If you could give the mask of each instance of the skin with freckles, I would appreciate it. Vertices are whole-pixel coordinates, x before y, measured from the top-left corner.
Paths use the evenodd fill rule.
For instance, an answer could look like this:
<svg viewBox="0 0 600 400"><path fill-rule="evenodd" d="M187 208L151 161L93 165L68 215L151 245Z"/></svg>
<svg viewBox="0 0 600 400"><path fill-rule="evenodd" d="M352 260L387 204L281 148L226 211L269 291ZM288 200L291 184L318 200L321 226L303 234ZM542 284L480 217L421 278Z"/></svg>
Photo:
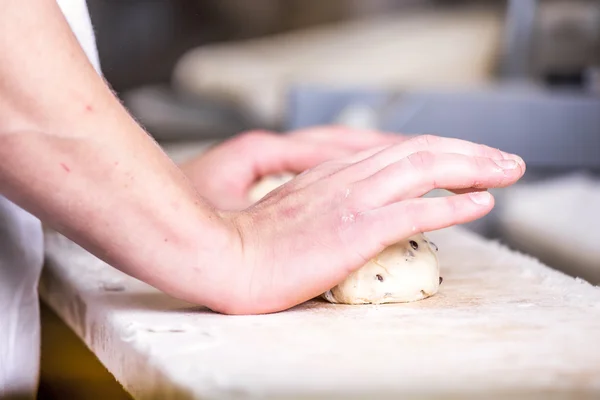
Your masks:
<svg viewBox="0 0 600 400"><path fill-rule="evenodd" d="M224 313L238 314L275 312L288 309L335 286L386 247L418 233L472 221L487 214L495 203L486 188L506 187L518 181L526 170L521 158L470 142L425 135L406 138L374 132L344 130L338 127L323 127L281 135L263 133L241 134L182 167L176 166L131 116L88 61L54 0L3 0L0 21L0 193L112 266L173 296ZM305 171L257 203L246 204L249 188L263 176L286 171ZM449 189L459 194L445 198L425 199L419 197L433 188Z"/></svg>

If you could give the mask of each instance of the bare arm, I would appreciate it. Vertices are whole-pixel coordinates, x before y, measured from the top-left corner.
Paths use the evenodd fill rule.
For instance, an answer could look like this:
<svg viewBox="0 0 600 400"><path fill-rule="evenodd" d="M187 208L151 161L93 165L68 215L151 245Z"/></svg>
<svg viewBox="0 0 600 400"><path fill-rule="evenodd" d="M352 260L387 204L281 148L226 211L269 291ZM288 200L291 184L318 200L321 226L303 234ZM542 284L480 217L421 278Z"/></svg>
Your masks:
<svg viewBox="0 0 600 400"><path fill-rule="evenodd" d="M4 0L0 18L0 192L118 268L167 291L181 292L181 282L188 282L192 286L202 262L210 263L212 256L227 244L226 226L214 210L199 197L179 170L144 131L137 125L89 63L54 0Z"/></svg>

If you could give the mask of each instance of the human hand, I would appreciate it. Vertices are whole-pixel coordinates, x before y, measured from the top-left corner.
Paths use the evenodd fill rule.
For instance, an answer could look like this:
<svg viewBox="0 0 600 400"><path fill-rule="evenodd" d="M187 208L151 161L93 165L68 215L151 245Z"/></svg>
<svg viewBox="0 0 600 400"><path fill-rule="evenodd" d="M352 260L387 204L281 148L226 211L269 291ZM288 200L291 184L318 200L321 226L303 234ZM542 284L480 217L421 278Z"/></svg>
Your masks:
<svg viewBox="0 0 600 400"><path fill-rule="evenodd" d="M283 135L262 131L254 131L242 134L228 140L180 166L200 194L218 209L242 209L252 204L248 201L248 192L254 183L264 176L286 172L299 173L328 160L352 154L373 147L395 144L407 139L403 136L364 130L358 130L334 126L327 126L299 130Z"/></svg>
<svg viewBox="0 0 600 400"><path fill-rule="evenodd" d="M324 163L299 175L244 211L234 211L220 214L231 226L232 243L226 254L221 254L218 267L210 271L215 292L207 306L218 312L235 314L275 312L289 308L319 295L340 282L386 247L419 232L426 232L468 222L484 216L493 208L494 198L484 189L510 186L521 178L525 170L525 164L520 158L488 147L464 141L424 135L381 149L372 149ZM419 198L435 188L468 192L445 197Z"/></svg>

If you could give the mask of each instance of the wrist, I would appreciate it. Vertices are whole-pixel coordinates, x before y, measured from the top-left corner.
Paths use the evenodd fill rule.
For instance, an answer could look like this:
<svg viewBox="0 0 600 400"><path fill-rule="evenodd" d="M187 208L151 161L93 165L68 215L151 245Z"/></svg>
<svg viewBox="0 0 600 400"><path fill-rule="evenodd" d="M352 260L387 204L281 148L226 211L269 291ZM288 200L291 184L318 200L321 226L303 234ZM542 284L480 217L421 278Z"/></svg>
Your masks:
<svg viewBox="0 0 600 400"><path fill-rule="evenodd" d="M235 241L235 232L230 223L196 194L179 170L147 140L136 145L108 146L104 142L91 139L69 140L46 134L25 134L3 137L0 153L4 161L0 171L1 190L3 194L44 221L46 225L60 232L112 266L176 297L202 304L216 298L214 287L223 283L215 281L221 265L219 259ZM136 157L129 156L135 151Z"/></svg>
<svg viewBox="0 0 600 400"><path fill-rule="evenodd" d="M203 203L199 210L169 226L158 229L152 254L127 260L127 264L138 273L138 278L174 297L215 310L220 310L222 302L228 300L235 266L231 261L239 251L239 236L231 220Z"/></svg>

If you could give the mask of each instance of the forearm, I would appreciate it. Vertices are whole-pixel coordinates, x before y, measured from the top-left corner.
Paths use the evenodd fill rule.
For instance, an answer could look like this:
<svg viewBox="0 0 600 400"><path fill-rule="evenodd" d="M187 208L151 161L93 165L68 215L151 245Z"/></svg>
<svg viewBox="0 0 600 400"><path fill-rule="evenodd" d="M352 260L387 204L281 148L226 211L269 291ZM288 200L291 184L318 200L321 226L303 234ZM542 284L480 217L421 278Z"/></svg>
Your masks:
<svg viewBox="0 0 600 400"><path fill-rule="evenodd" d="M226 244L225 228L215 212L197 195L179 170L128 114L89 63L52 0L24 1L7 0L0 15L0 172L0 192L111 264L164 290L178 292L177 282L194 282L201 273L202 261L210 262L213 253Z"/></svg>

